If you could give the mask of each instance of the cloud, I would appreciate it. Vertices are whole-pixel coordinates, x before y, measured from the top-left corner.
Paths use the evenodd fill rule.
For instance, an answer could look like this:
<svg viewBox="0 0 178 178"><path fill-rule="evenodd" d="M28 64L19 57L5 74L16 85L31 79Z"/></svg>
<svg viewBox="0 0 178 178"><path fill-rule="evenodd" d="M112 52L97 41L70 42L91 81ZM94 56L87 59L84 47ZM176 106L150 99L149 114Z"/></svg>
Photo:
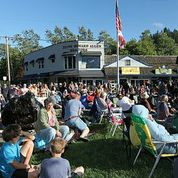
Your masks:
<svg viewBox="0 0 178 178"><path fill-rule="evenodd" d="M156 22L152 24L154 25L153 26L159 29L165 28L164 27L164 25L162 23Z"/></svg>

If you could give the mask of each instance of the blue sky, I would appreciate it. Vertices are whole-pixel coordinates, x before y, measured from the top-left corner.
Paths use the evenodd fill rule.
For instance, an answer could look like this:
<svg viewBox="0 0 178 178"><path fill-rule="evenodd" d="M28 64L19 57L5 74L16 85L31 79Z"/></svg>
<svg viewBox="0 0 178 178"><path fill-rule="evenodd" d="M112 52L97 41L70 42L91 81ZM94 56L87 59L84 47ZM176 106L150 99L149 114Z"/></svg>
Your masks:
<svg viewBox="0 0 178 178"><path fill-rule="evenodd" d="M0 9L0 37L5 35L12 36L22 32L23 30L32 29L44 39L45 30L48 29L53 30L57 26L63 27L67 26L73 33L78 34L78 27L83 25L85 27L90 28L94 32L94 36L97 37L100 31L105 30L114 38L116 37L115 22L115 0L45 0L11 0L1 0ZM122 22L123 30L123 34L126 40L127 41L133 38L138 39L141 34L144 30L149 29L153 33L166 27L170 28L171 30L178 29L178 0L119 0L119 9ZM0 43L2 40L0 38Z"/></svg>

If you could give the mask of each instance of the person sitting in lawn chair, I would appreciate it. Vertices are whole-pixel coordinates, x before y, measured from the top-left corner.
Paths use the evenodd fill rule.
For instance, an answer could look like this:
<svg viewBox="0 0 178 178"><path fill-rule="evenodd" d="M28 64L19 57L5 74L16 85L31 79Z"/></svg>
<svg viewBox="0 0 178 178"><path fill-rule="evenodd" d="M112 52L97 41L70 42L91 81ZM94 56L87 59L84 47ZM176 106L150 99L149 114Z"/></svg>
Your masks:
<svg viewBox="0 0 178 178"><path fill-rule="evenodd" d="M96 91L93 105L90 112L90 115L93 116L93 123L99 123L101 122L101 118L104 114L106 116L110 113L110 109L112 104L111 99L110 101L107 97L107 93L106 92L102 92L101 89L96 89Z"/></svg>
<svg viewBox="0 0 178 178"><path fill-rule="evenodd" d="M75 128L82 132L79 138L79 139L84 141L88 141L87 136L89 132L89 129L86 123L80 118L83 105L82 104L80 100L80 93L76 91L72 91L73 94L71 95L72 99L67 102L65 109L65 113L64 120L67 126L68 125L70 127Z"/></svg>
<svg viewBox="0 0 178 178"><path fill-rule="evenodd" d="M143 118L145 121L147 125L151 135L153 139L157 140L158 141L169 142L173 142L178 141L178 134L170 134L163 125L159 124L153 119L152 115L150 115L148 110L145 106L141 105L134 105L132 108L132 113ZM176 153L177 151L177 144L169 144L164 147L163 153ZM160 148L160 146L158 143L157 145L157 150L161 149Z"/></svg>
<svg viewBox="0 0 178 178"><path fill-rule="evenodd" d="M65 144L66 144L64 140L60 138L55 138L51 143L51 151L52 157L50 158L44 159L41 164L40 173L40 178L63 178L69 178L67 177L75 178L78 176L82 176L84 173L84 169L82 166L78 167L72 172L71 173L71 169L69 161L61 157L61 156L64 152L65 148Z"/></svg>

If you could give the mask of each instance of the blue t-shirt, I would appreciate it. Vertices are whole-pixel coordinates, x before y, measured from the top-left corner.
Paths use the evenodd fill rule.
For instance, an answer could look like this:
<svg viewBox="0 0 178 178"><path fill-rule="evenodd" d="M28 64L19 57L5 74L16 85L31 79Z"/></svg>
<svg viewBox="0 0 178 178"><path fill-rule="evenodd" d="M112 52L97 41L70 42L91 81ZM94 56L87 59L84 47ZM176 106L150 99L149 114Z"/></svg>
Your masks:
<svg viewBox="0 0 178 178"><path fill-rule="evenodd" d="M64 116L65 120L66 120L70 118L72 116L79 116L80 113L79 112L80 110L83 106L81 102L82 101L80 101L76 99L73 99L69 100L69 101L66 106L65 111L65 118Z"/></svg>
<svg viewBox="0 0 178 178"><path fill-rule="evenodd" d="M59 158L51 157L53 158L46 159L42 161L40 174L40 178L56 178L56 177L60 178L64 178L71 177L71 170L70 166L69 161L65 159L60 157Z"/></svg>
<svg viewBox="0 0 178 178"><path fill-rule="evenodd" d="M22 142L23 138L21 138L14 144L10 142L5 142L2 146L0 150L0 171L1 171L4 178L11 178L12 175L15 170L15 169L11 164L14 160L18 162L20 162L21 161L20 148L19 144Z"/></svg>

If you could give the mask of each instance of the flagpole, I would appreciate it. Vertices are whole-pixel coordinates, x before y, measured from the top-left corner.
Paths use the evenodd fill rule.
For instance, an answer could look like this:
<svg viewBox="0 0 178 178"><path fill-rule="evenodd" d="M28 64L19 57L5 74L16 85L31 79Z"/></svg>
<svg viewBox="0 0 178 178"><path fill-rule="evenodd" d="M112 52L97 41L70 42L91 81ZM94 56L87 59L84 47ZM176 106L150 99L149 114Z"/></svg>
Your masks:
<svg viewBox="0 0 178 178"><path fill-rule="evenodd" d="M119 45L118 34L116 38L117 38L117 91L119 94L120 84L120 80L119 67Z"/></svg>
<svg viewBox="0 0 178 178"><path fill-rule="evenodd" d="M119 66L119 46L120 46L119 42L118 33L118 28L116 31L116 35L117 49L117 92L119 92L120 85L120 81ZM118 0L116 0L116 12L115 12L117 15L118 11ZM116 27L117 29L117 25L116 23Z"/></svg>

